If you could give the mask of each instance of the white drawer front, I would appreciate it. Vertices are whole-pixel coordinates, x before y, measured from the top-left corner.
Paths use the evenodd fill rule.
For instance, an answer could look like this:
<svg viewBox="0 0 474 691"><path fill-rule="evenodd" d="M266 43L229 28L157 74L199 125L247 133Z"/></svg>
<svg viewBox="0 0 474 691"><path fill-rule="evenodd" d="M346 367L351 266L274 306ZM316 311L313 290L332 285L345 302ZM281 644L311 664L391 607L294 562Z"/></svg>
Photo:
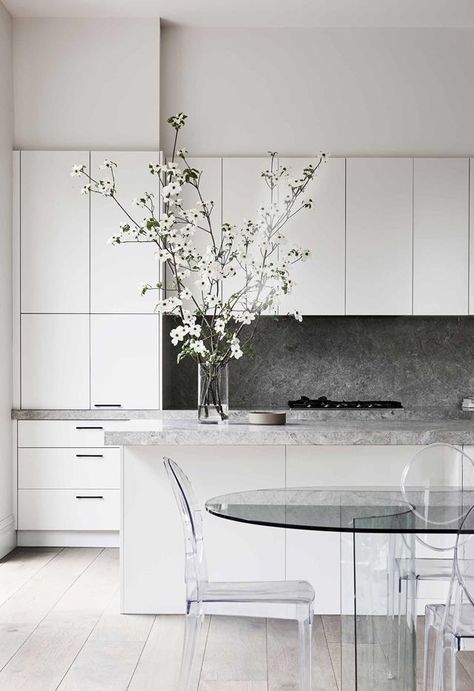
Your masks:
<svg viewBox="0 0 474 691"><path fill-rule="evenodd" d="M98 448L20 448L18 454L18 488L23 489L73 489L77 487L88 488L120 489L120 450L116 448Z"/></svg>
<svg viewBox="0 0 474 691"><path fill-rule="evenodd" d="M104 445L104 422L93 420L67 421L59 420L20 420L18 424L18 447L97 447Z"/></svg>
<svg viewBox="0 0 474 691"><path fill-rule="evenodd" d="M120 518L120 491L104 489L48 490L22 489L18 491L18 530L95 530L100 531L119 530Z"/></svg>

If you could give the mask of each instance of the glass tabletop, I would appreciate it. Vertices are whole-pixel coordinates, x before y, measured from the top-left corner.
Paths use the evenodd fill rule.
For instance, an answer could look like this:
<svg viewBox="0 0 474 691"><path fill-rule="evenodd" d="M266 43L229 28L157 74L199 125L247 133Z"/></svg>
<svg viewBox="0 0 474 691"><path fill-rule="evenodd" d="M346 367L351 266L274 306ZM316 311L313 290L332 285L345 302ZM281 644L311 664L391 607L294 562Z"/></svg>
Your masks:
<svg viewBox="0 0 474 691"><path fill-rule="evenodd" d="M468 534L474 533L474 512L466 516L474 503L474 488L452 489L431 487L415 488L406 491L406 501L398 488L353 488L318 488L266 489L247 491L223 495L206 501L206 510L215 516L239 522L292 529L360 533L438 533L447 534L461 531Z"/></svg>

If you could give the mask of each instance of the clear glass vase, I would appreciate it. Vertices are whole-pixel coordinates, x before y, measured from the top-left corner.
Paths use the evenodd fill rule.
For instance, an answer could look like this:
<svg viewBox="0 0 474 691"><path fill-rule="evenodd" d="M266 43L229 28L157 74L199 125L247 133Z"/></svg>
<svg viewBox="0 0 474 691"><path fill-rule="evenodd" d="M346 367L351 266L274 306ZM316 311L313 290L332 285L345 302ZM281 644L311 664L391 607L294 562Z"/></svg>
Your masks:
<svg viewBox="0 0 474 691"><path fill-rule="evenodd" d="M202 365L201 363L198 367L198 421L201 423L222 423L227 421L229 408L228 399L228 366Z"/></svg>

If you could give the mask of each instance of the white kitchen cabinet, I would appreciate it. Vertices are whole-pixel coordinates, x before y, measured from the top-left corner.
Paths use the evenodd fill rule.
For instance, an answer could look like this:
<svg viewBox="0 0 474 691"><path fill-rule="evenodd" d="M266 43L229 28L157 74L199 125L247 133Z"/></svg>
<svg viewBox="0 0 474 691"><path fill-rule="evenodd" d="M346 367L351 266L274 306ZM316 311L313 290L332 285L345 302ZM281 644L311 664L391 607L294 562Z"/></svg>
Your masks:
<svg viewBox="0 0 474 691"><path fill-rule="evenodd" d="M346 315L407 315L412 313L412 159L396 158L348 158L347 162L346 205Z"/></svg>
<svg viewBox="0 0 474 691"><path fill-rule="evenodd" d="M116 448L105 448L101 447L83 448L19 448L18 453L18 489L65 489L84 488L93 489L97 488L120 489L120 450Z"/></svg>
<svg viewBox="0 0 474 691"><path fill-rule="evenodd" d="M25 448L58 447L62 448L71 447L98 447L104 445L104 420L82 420L18 420L18 448Z"/></svg>
<svg viewBox="0 0 474 691"><path fill-rule="evenodd" d="M126 216L127 211L139 224L147 212L131 202L134 198L138 198L145 192L154 193L155 203L159 209L159 187L158 176L149 174L149 162L159 163L159 152L91 152L91 175L111 180L110 169L100 169L104 159L109 159L118 164L114 171L117 187L117 198L124 207L124 212L112 198L96 194L91 194L91 313L152 313L159 298L157 291L151 291L143 296L139 295L139 286L144 283L156 284L159 279L159 263L155 258L156 246L150 242L112 245L107 242L110 237L118 233L120 224L129 222L133 226L132 221Z"/></svg>
<svg viewBox="0 0 474 691"><path fill-rule="evenodd" d="M82 489L20 489L18 493L18 530L25 531L118 531L120 524L120 490L80 488Z"/></svg>
<svg viewBox="0 0 474 691"><path fill-rule="evenodd" d="M91 315L91 408L121 407L127 409L159 409L159 390L160 382L159 359L159 319L157 315Z"/></svg>
<svg viewBox="0 0 474 691"><path fill-rule="evenodd" d="M421 158L414 161L414 313L420 315L460 315L468 313L469 232L469 159L452 158L436 159Z"/></svg>
<svg viewBox="0 0 474 691"><path fill-rule="evenodd" d="M71 177L70 172L74 164L89 164L89 152L29 151L22 151L21 156L21 311L39 313L87 313L89 309L89 202L88 195L81 195L80 191L86 180L82 177Z"/></svg>
<svg viewBox="0 0 474 691"><path fill-rule="evenodd" d="M204 503L211 497L229 492L269 487L283 487L285 483L285 447L267 446L232 447L228 446L175 446L125 447L123 465L123 505L122 540L124 596L122 607L124 612L146 613L157 612L171 613L184 611L184 546L179 514L168 478L161 459L166 455L179 463L191 481L202 508L210 579L219 581L246 580L276 580L285 578L285 535L283 529L246 525L213 516L204 511Z"/></svg>
<svg viewBox="0 0 474 691"><path fill-rule="evenodd" d="M313 200L313 208L300 211L282 231L288 239L288 247L295 245L312 251L309 260L299 262L293 266L292 274L295 284L290 294L280 299L280 314L292 313L295 309L306 315L343 315L345 310L345 159L333 158L323 163L305 195ZM279 166L286 166L295 177L307 163L316 164L316 159L284 158L279 161Z"/></svg>
<svg viewBox="0 0 474 691"><path fill-rule="evenodd" d="M257 219L258 215L258 209L262 206L267 206L270 202L270 190L260 173L270 167L270 157L258 157L254 158L224 158L222 164L222 221L242 228L245 221ZM232 293L242 288L244 280L243 270L238 270L236 278L226 279L224 287L224 297L228 298ZM276 159L275 166L279 165Z"/></svg>
<svg viewBox="0 0 474 691"><path fill-rule="evenodd" d="M70 409L78 409L89 408L89 315L75 314L23 314L21 320L21 359L22 363L21 378L21 408Z"/></svg>
<svg viewBox="0 0 474 691"><path fill-rule="evenodd" d="M222 159L214 157L208 158L198 157L186 159L189 166L201 171L200 186L201 194L204 201L214 203L211 215L212 226L216 242L219 243L221 238L222 208ZM189 185L184 185L183 190L180 195L185 209L197 208L200 201L199 196L194 188ZM192 245L204 254L207 247L212 243L210 234L204 230L197 229L192 238ZM185 283L199 302L201 301L200 289L195 282L198 277L198 273L192 273ZM171 295L175 292L171 284L173 276L167 275L166 280L167 295ZM195 306L191 301L188 305L192 310ZM203 228L208 228L207 222L202 222ZM184 167L183 162L179 161L179 166Z"/></svg>

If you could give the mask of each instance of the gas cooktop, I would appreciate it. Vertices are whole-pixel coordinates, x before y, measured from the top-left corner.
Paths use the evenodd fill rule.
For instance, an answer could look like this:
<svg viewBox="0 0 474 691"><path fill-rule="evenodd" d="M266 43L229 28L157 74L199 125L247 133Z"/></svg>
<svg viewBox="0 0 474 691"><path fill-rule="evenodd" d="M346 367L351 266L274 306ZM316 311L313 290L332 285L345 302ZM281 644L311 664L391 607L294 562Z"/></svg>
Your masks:
<svg viewBox="0 0 474 691"><path fill-rule="evenodd" d="M394 408L399 409L403 409L401 402L397 401L368 400L346 401L333 401L324 396L315 399L311 399L305 396L301 396L300 400L294 401L288 401L289 408L335 409L389 409Z"/></svg>

